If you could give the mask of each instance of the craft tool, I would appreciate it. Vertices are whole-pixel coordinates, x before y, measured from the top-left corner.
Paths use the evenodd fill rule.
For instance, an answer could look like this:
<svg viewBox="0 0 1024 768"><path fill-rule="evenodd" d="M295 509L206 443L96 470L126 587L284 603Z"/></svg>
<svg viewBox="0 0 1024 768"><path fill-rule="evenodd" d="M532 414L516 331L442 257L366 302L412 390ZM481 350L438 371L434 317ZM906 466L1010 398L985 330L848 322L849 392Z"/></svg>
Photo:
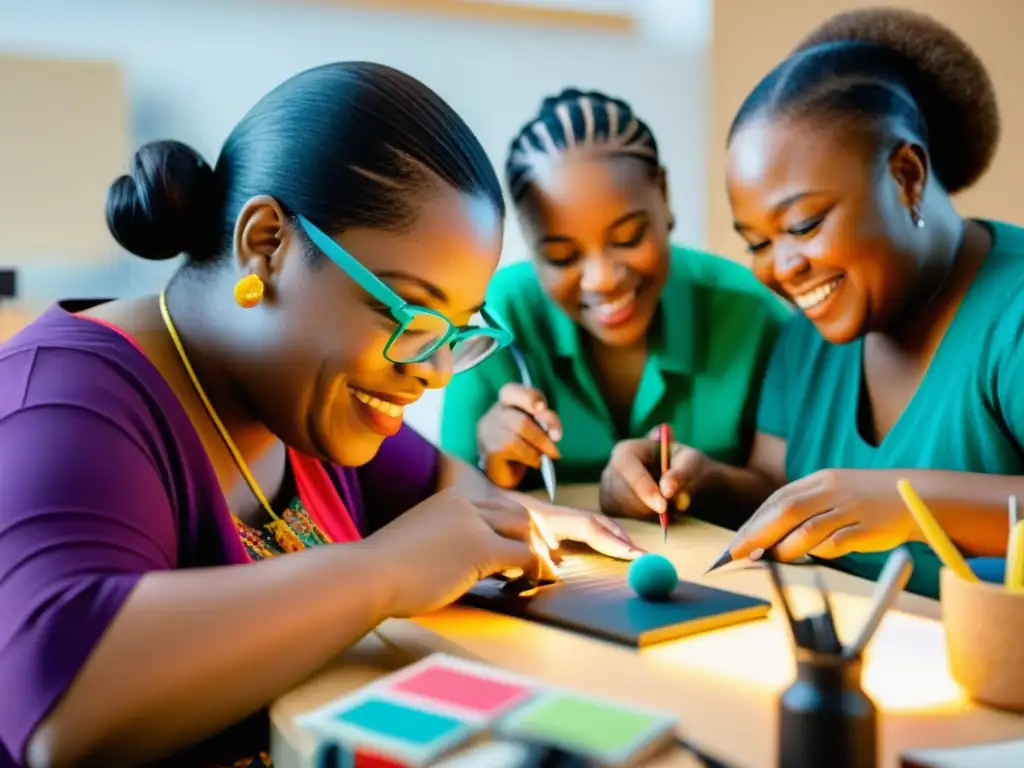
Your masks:
<svg viewBox="0 0 1024 768"><path fill-rule="evenodd" d="M727 550L722 553L716 561L705 571L704 575L707 575L716 570L732 562L733 558L731 551Z"/></svg>
<svg viewBox="0 0 1024 768"><path fill-rule="evenodd" d="M1008 509L1009 523L1011 528L1018 522L1023 519L1019 511L1017 499L1015 495L1010 495L1008 498Z"/></svg>
<svg viewBox="0 0 1024 768"><path fill-rule="evenodd" d="M818 651L829 654L841 654L843 650L842 644L838 634L835 618L827 586L819 569L814 570L814 579L823 604L823 613L816 617L815 626L817 630L818 640Z"/></svg>
<svg viewBox="0 0 1024 768"><path fill-rule="evenodd" d="M897 484L898 491L929 545L945 566L965 580L976 582L978 579L954 544L949 538L931 512L907 480L901 479Z"/></svg>
<svg viewBox="0 0 1024 768"><path fill-rule="evenodd" d="M542 454L540 461L540 471L545 488L550 501L554 503L557 490L555 469L552 458L546 454ZM531 389L535 388L523 355L514 345L510 345L509 349L515 362L522 384Z"/></svg>
<svg viewBox="0 0 1024 768"><path fill-rule="evenodd" d="M663 556L651 553L646 553L632 562L627 570L627 583L640 597L649 600L668 600L678 584L678 573L673 563Z"/></svg>
<svg viewBox="0 0 1024 768"><path fill-rule="evenodd" d="M794 645L802 645L801 641L801 634L798 630L795 618L784 589L778 564L772 561L767 561L765 564L769 572L771 581L777 600L784 612L790 631L792 641Z"/></svg>
<svg viewBox="0 0 1024 768"><path fill-rule="evenodd" d="M809 555L805 555L784 562L784 564L790 567L800 567L817 565L816 559ZM731 551L726 550L713 565L706 570L704 575L707 575L721 567L725 566L734 561ZM774 548L762 553L759 557L750 560L750 567L754 567L759 563L776 562L781 563L775 555Z"/></svg>
<svg viewBox="0 0 1024 768"><path fill-rule="evenodd" d="M851 659L860 656L875 634L884 616L908 582L913 569L913 559L909 551L904 546L894 550L889 556L880 574L874 590L871 610L853 642L846 650L844 655Z"/></svg>
<svg viewBox="0 0 1024 768"><path fill-rule="evenodd" d="M658 429L660 452L660 468L659 483L664 476L668 473L670 464L670 451L671 445L670 432L668 424L661 424ZM660 522L663 532L663 541L667 543L669 518L667 509L659 514Z"/></svg>
<svg viewBox="0 0 1024 768"><path fill-rule="evenodd" d="M1011 530L1007 548L1007 562L1005 576L1005 585L1008 590L1015 592L1024 592L1024 521L1017 521Z"/></svg>

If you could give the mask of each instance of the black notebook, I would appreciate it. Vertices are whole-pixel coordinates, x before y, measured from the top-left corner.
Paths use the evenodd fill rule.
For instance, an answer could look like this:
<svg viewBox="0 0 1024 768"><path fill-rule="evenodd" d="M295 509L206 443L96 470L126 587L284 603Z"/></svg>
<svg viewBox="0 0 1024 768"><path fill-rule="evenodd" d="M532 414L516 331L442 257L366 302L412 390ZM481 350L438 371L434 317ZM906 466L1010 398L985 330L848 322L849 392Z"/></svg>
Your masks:
<svg viewBox="0 0 1024 768"><path fill-rule="evenodd" d="M765 617L771 608L769 601L681 580L673 592L665 601L649 601L641 598L627 585L624 568L614 568L612 574L575 573L556 583L519 595L506 589L507 581L496 577L478 582L460 602L464 604L516 617L565 628L591 636L638 648Z"/></svg>

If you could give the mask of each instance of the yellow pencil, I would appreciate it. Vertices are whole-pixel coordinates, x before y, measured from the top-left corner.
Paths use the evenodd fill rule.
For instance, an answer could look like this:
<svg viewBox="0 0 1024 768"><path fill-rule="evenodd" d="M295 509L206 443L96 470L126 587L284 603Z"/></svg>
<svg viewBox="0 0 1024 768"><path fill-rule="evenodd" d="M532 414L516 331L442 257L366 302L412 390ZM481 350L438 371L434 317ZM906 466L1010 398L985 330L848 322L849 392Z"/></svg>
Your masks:
<svg viewBox="0 0 1024 768"><path fill-rule="evenodd" d="M967 581L978 582L977 577L954 544L949 538L931 512L907 480L902 479L897 482L897 488L906 506L911 513L929 545L945 566Z"/></svg>
<svg viewBox="0 0 1024 768"><path fill-rule="evenodd" d="M1007 561L1005 575L1005 585L1008 590L1015 592L1024 592L1024 520L1015 523L1011 531L1007 549Z"/></svg>

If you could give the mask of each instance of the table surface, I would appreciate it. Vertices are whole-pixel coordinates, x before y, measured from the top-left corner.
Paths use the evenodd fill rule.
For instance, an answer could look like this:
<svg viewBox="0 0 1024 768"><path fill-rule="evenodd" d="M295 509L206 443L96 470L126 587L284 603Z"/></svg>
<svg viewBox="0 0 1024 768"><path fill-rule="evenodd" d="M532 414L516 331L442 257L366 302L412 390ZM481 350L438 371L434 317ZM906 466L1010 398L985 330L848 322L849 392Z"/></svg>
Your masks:
<svg viewBox="0 0 1024 768"><path fill-rule="evenodd" d="M679 735L733 768L767 768L775 764L777 696L793 679L795 668L781 609L776 605L768 618L649 647L638 651L566 631L467 607L453 606L412 621L390 620L314 678L279 699L271 709L273 758L276 768L307 766L315 744L294 722L295 717L430 653L442 652L483 661L557 685L675 713L679 719ZM1024 737L1024 716L982 708L967 700L949 676L938 602L905 592L884 620L865 656L864 686L879 707L880 766L898 766L898 754L911 748L953 746ZM682 578L775 601L766 569L735 563L705 577L703 573L731 540L731 532L691 519L671 527L667 545L656 523L625 521L624 526L639 546L671 558ZM868 612L874 583L827 568L783 566L783 574L799 611L819 609L811 572L819 570L828 585L840 634L850 641ZM583 508L596 508L595 486L560 488L558 502ZM646 763L651 766L697 766L701 763L679 747Z"/></svg>

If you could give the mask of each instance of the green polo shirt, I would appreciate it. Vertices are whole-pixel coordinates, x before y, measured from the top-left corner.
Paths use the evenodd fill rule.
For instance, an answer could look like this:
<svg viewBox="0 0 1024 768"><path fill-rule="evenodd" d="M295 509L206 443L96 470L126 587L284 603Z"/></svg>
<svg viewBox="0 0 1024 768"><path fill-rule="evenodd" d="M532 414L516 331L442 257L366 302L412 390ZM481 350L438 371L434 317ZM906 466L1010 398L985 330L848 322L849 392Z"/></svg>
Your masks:
<svg viewBox="0 0 1024 768"><path fill-rule="evenodd" d="M983 221L993 234L992 248L965 295L911 401L881 442L877 445L865 438L858 426L858 406L862 396L863 339L844 345L829 344L803 315L794 316L784 328L770 361L758 414L758 430L786 440L786 476L790 482L826 468L876 470L927 469L1000 475L1024 475L1024 229L1007 224ZM907 590L937 598L941 563L927 546L915 542L908 545L916 562ZM829 562L832 566L876 580L889 552L852 554Z"/></svg>
<svg viewBox="0 0 1024 768"><path fill-rule="evenodd" d="M790 310L742 265L702 252L674 247L660 306L650 331L649 353L630 415L628 434L618 434L597 383L576 323L545 296L532 264L520 263L498 271L486 296L488 309L505 322L527 362L533 382L562 420L564 431L556 468L559 483L597 483L617 440L645 436L660 423L670 424L678 441L698 448L719 461L744 463L753 433L759 388L774 339ZM479 462L475 425L496 400L501 386L520 379L513 358L506 349L477 367L454 377L445 394L441 438L443 449L473 464ZM529 484L538 483L538 477L528 477Z"/></svg>

